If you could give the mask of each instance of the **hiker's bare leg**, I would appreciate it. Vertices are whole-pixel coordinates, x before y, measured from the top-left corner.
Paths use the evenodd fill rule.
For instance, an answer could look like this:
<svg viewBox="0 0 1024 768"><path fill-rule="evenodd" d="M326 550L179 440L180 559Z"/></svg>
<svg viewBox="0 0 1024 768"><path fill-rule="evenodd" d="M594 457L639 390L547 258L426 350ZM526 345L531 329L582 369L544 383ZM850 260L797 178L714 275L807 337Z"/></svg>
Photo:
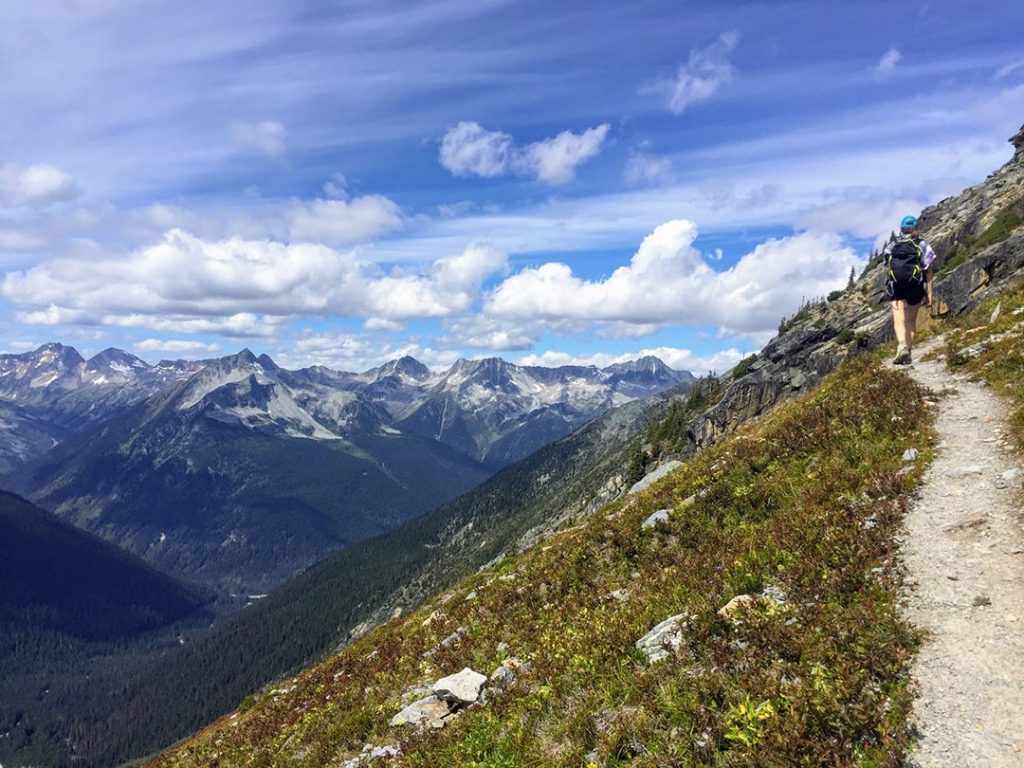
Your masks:
<svg viewBox="0 0 1024 768"><path fill-rule="evenodd" d="M905 321L904 334L905 342L909 349L913 347L916 332L917 316L921 305L909 305L904 302L905 306L904 313L904 323Z"/></svg>
<svg viewBox="0 0 1024 768"><path fill-rule="evenodd" d="M899 347L903 347L907 343L906 338L907 325L905 320L906 315L907 303L903 300L893 300L891 302L894 330Z"/></svg>

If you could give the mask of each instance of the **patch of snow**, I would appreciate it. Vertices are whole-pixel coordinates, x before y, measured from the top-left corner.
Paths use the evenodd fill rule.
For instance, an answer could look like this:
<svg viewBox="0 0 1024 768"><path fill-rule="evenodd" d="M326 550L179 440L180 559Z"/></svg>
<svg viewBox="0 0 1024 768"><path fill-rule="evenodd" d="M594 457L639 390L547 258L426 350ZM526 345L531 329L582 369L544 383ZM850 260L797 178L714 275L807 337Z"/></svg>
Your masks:
<svg viewBox="0 0 1024 768"><path fill-rule="evenodd" d="M35 388L42 388L47 386L54 382L60 375L56 372L51 372L48 376L44 374L33 379L30 383L30 387Z"/></svg>

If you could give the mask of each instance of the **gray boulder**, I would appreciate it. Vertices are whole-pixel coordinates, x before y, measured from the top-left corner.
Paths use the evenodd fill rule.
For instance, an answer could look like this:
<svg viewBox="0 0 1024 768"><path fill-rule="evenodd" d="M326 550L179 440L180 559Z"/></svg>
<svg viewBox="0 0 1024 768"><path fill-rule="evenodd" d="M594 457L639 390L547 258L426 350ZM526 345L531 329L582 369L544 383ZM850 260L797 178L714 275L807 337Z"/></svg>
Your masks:
<svg viewBox="0 0 1024 768"><path fill-rule="evenodd" d="M457 705L466 705L474 703L479 699L482 688L487 681L487 677L469 668L465 668L457 673L438 680L432 687L434 694L439 698Z"/></svg>

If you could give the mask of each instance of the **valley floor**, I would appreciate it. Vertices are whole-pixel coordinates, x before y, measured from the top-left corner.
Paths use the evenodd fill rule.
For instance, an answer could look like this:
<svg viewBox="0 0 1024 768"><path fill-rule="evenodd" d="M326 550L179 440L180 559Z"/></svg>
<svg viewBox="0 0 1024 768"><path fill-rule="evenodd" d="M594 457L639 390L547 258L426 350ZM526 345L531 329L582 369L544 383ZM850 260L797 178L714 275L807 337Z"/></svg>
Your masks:
<svg viewBox="0 0 1024 768"><path fill-rule="evenodd" d="M949 372L942 358L914 364L910 375L937 395L937 458L927 471L918 498L906 517L904 556L910 585L909 610L911 620L928 633L912 671L919 689L914 719L920 737L910 763L918 768L982 765L994 768L1024 765L1024 533L1020 503L1021 465L1009 446L1006 405L989 388Z"/></svg>

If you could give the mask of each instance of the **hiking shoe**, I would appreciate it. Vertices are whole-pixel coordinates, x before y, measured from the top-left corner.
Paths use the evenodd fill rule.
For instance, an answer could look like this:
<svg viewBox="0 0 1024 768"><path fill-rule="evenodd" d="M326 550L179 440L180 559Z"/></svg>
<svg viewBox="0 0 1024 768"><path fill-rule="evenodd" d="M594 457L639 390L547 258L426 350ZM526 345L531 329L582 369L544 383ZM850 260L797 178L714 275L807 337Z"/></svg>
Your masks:
<svg viewBox="0 0 1024 768"><path fill-rule="evenodd" d="M911 351L907 346L900 344L897 350L897 354L893 362L896 365L909 365L911 362Z"/></svg>

